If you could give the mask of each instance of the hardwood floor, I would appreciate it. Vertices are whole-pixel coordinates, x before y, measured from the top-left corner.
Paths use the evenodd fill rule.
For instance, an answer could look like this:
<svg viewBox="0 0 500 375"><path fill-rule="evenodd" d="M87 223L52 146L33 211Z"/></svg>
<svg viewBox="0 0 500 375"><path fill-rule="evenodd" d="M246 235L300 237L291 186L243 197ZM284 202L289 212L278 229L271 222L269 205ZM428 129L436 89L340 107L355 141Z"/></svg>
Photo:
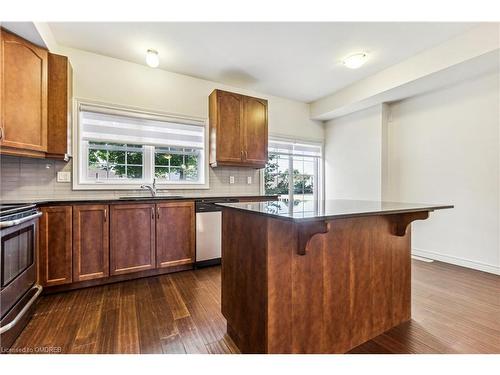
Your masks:
<svg viewBox="0 0 500 375"><path fill-rule="evenodd" d="M62 353L238 353L238 349L226 333L225 320L220 311L220 267L203 269L147 278L46 296L40 299L33 318L11 349L21 352L38 347L54 347ZM352 350L351 353L500 353L500 277L438 262L428 263L413 260L412 321L401 325Z"/></svg>

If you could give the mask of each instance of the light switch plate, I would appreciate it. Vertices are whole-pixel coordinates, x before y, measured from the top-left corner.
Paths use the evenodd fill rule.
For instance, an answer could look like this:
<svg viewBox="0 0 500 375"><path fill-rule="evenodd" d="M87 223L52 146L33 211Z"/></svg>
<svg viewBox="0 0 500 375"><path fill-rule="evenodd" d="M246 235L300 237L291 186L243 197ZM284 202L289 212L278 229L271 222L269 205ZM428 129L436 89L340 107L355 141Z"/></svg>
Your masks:
<svg viewBox="0 0 500 375"><path fill-rule="evenodd" d="M230 184L234 184L235 183L235 179L234 176L230 176L229 178L229 182Z"/></svg>
<svg viewBox="0 0 500 375"><path fill-rule="evenodd" d="M247 176L247 184L252 184L252 177L251 176Z"/></svg>
<svg viewBox="0 0 500 375"><path fill-rule="evenodd" d="M58 172L57 173L57 182L65 182L63 183L71 182L71 172L67 172L62 171Z"/></svg>

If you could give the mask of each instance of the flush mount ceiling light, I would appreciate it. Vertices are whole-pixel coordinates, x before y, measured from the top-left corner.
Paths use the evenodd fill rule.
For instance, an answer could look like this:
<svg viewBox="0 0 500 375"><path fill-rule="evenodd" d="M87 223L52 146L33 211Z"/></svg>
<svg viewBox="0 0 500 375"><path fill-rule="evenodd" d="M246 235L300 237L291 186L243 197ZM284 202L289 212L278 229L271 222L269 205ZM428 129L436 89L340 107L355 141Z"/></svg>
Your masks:
<svg viewBox="0 0 500 375"><path fill-rule="evenodd" d="M159 66L159 56L157 51L152 49L148 49L147 52L146 57L146 61L147 65L153 68L155 68Z"/></svg>
<svg viewBox="0 0 500 375"><path fill-rule="evenodd" d="M360 67L366 62L367 58L367 53L362 52L364 53L357 53L349 56L345 58L342 62L345 66L351 69L356 69Z"/></svg>

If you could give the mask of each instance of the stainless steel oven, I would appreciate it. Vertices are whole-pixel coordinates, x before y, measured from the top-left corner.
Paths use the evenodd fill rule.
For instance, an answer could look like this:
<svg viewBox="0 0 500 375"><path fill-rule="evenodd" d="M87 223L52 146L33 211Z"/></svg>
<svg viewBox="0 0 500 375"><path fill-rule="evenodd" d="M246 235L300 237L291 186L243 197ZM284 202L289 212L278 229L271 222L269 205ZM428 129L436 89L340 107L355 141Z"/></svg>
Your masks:
<svg viewBox="0 0 500 375"><path fill-rule="evenodd" d="M36 231L38 220L41 214L34 205L1 205L0 210L0 349L5 352L10 347L31 317L33 304L43 288L36 284Z"/></svg>

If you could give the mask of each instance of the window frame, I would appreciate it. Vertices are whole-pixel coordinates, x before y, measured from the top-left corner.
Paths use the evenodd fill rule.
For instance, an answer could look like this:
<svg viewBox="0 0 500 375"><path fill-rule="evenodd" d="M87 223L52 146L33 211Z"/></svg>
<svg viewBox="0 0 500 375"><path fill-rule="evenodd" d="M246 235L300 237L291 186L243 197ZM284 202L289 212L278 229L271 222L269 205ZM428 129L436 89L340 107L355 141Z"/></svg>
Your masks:
<svg viewBox="0 0 500 375"><path fill-rule="evenodd" d="M143 159L143 179L106 180L100 181L90 180L86 177L88 162L88 141L81 140L80 109L82 105L98 107L110 113L134 113L139 117L174 122L179 121L194 125L202 126L204 131L204 148L200 155L200 164L201 182L169 181L157 179L156 183L158 190L181 189L209 189L209 165L208 161L209 143L209 137L208 120L205 118L152 111L139 108L75 98L73 102L73 113L72 142L73 164L72 172L73 190L140 190L142 184L153 184L155 161L155 145L143 145L144 150Z"/></svg>
<svg viewBox="0 0 500 375"><path fill-rule="evenodd" d="M292 138L276 135L269 135L269 145L273 141L317 146L320 150L320 155L317 159L316 171L317 173L317 181L314 187L317 196L316 203L319 206L315 209L322 210L321 206L324 201L324 147L324 142L316 140L299 138ZM262 168L260 175L261 182L260 187L261 194L266 195L265 186L265 168ZM293 200L294 192L294 185L293 178L289 178L288 195L289 202ZM288 166L288 170L293 172L293 164L294 156L298 157L303 155L297 155L282 153L276 153L279 155L289 155ZM269 154L272 153L268 151Z"/></svg>

